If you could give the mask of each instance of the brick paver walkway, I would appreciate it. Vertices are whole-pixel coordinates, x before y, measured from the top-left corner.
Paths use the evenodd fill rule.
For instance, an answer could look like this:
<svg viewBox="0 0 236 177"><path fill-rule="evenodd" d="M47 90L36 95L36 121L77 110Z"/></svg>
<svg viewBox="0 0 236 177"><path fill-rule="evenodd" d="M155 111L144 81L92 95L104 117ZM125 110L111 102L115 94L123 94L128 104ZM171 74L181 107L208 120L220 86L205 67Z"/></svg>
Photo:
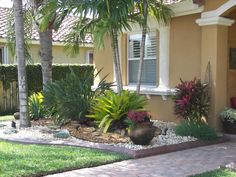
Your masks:
<svg viewBox="0 0 236 177"><path fill-rule="evenodd" d="M215 169L222 165L224 165L227 163L236 161L236 142L230 142L221 144L203 147L170 153L168 154L159 155L140 159L130 160L115 163L92 168L88 168L52 175L47 176L49 177L182 177L194 174L196 174Z"/></svg>

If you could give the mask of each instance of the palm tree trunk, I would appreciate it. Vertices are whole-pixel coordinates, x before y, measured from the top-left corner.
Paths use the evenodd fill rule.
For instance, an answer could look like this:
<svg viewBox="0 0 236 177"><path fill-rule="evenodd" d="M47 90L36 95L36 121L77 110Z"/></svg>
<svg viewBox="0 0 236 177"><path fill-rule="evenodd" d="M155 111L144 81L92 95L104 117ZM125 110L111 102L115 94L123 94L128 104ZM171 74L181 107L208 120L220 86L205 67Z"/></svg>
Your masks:
<svg viewBox="0 0 236 177"><path fill-rule="evenodd" d="M19 92L20 112L20 127L22 128L31 126L30 125L30 123L28 115L28 99L27 88L26 69L25 65L24 46L24 26L23 17L22 0L14 0L13 3L14 12L15 26L16 46L17 65L18 67L18 84Z"/></svg>
<svg viewBox="0 0 236 177"><path fill-rule="evenodd" d="M143 15L144 19L142 33L141 45L140 58L138 72L137 79L137 83L136 90L137 94L140 94L141 81L143 65L144 61L145 53L146 35L147 31L147 19L148 13L147 11L148 5L146 0L143 0Z"/></svg>
<svg viewBox="0 0 236 177"><path fill-rule="evenodd" d="M115 69L115 73L117 85L117 92L120 94L123 89L122 77L121 72L121 67L119 54L118 37L117 31L114 29L112 32L112 41L113 57L114 65Z"/></svg>
<svg viewBox="0 0 236 177"><path fill-rule="evenodd" d="M42 71L43 85L43 89L45 89L45 85L50 82L52 81L52 30L48 28L45 32L40 32L39 30L40 42L40 53L41 63Z"/></svg>

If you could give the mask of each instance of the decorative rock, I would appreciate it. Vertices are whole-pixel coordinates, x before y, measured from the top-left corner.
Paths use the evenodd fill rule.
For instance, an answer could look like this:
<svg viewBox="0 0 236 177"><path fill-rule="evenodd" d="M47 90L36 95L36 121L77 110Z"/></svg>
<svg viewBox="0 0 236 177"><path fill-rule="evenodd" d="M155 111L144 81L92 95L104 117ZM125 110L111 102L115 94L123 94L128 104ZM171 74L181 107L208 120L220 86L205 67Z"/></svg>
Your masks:
<svg viewBox="0 0 236 177"><path fill-rule="evenodd" d="M10 129L6 129L8 130L3 131L3 134L9 135L14 134L19 132L15 129L13 128Z"/></svg>
<svg viewBox="0 0 236 177"><path fill-rule="evenodd" d="M20 118L20 114L21 113L17 112L13 114L14 118L17 120L21 119Z"/></svg>
<svg viewBox="0 0 236 177"><path fill-rule="evenodd" d="M225 164L225 168L232 169L230 170L236 171L236 163L232 162L230 163L226 165Z"/></svg>
<svg viewBox="0 0 236 177"><path fill-rule="evenodd" d="M7 126L4 124L0 124L0 128Z"/></svg>
<svg viewBox="0 0 236 177"><path fill-rule="evenodd" d="M56 130L60 128L59 126L55 125L51 125L47 127L50 129L55 130Z"/></svg>
<svg viewBox="0 0 236 177"><path fill-rule="evenodd" d="M60 132L54 133L53 137L54 135L54 138L69 138L70 136L70 134L68 130L64 129L62 130L58 131Z"/></svg>

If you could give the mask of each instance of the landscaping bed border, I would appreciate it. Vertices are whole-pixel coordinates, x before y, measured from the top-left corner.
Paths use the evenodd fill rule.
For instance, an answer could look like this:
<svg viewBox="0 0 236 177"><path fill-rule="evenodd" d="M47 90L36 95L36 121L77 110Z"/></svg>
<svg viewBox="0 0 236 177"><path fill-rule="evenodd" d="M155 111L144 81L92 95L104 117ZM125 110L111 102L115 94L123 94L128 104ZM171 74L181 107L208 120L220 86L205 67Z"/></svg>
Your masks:
<svg viewBox="0 0 236 177"><path fill-rule="evenodd" d="M100 150L105 150L113 152L125 154L133 158L141 158L150 156L163 154L173 152L190 149L205 146L223 143L229 141L228 137L224 136L217 139L219 140L205 141L199 140L181 143L156 147L151 147L151 148L135 150L117 146L99 143L84 141L80 143L76 143L69 141L65 139L57 140L41 140L25 139L5 138L0 138L1 141L5 141L24 144L28 144L47 145L68 146L80 147L85 148L90 148Z"/></svg>

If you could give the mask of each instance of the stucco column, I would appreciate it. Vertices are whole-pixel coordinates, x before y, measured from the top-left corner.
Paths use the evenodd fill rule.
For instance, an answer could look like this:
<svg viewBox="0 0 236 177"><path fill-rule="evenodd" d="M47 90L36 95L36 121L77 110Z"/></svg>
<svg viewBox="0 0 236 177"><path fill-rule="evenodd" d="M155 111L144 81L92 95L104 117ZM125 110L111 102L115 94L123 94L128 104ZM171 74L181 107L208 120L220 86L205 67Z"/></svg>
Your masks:
<svg viewBox="0 0 236 177"><path fill-rule="evenodd" d="M202 49L201 58L201 77L202 81L206 81L207 77L209 81L209 88L211 100L210 105L210 112L208 120L211 125L218 129L220 128L220 122L218 116L221 111L226 107L227 103L227 81L228 47L228 26L232 25L233 21L225 18L219 17L218 20L214 20L200 19L196 21L201 27L202 34L201 39L201 51Z"/></svg>
<svg viewBox="0 0 236 177"><path fill-rule="evenodd" d="M168 25L166 26L161 26L159 29L160 41L159 46L160 44L159 65L159 84L158 89L163 90L168 90L169 88L169 56L170 32L170 26Z"/></svg>

